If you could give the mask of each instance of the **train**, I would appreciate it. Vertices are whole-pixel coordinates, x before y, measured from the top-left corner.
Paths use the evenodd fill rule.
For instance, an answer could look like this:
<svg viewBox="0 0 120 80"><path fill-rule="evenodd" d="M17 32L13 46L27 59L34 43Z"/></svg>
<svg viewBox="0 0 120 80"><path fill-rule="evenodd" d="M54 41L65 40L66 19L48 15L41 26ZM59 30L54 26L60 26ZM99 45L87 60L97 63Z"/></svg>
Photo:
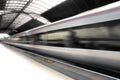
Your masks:
<svg viewBox="0 0 120 80"><path fill-rule="evenodd" d="M117 1L117 2L101 7L91 10L87 11L69 18L62 20L49 24L37 27L20 33L16 34L11 37L10 37L3 41L3 43L20 47L25 49L30 50L37 52L38 52L38 54L52 57L56 58L75 63L82 65L94 67L104 70L109 71L108 73L112 74L118 77L120 77L120 29L120 1Z"/></svg>

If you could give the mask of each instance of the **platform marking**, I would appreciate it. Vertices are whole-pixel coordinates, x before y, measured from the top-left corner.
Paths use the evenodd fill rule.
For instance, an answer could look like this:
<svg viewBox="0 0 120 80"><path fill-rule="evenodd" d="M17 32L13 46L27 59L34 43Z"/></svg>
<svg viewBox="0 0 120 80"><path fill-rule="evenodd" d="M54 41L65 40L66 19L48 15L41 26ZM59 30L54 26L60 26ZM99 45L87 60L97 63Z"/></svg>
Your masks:
<svg viewBox="0 0 120 80"><path fill-rule="evenodd" d="M43 61L50 63L55 63L55 61L45 58L40 56L37 56L35 57Z"/></svg>

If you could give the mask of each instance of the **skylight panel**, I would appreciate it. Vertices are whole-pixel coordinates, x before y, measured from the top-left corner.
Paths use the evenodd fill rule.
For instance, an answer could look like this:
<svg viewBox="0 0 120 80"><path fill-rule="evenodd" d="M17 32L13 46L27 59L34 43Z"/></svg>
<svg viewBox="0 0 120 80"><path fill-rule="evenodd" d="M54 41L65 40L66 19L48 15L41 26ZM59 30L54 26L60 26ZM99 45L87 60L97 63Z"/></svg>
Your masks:
<svg viewBox="0 0 120 80"><path fill-rule="evenodd" d="M30 7L33 7L38 8L43 10L47 10L48 8L44 6L42 6L38 4L30 4L29 8Z"/></svg>
<svg viewBox="0 0 120 80"><path fill-rule="evenodd" d="M28 0L9 0L7 1L6 2L5 9L8 10L21 10L26 4Z"/></svg>
<svg viewBox="0 0 120 80"><path fill-rule="evenodd" d="M4 14L5 12L6 11L0 10L0 15Z"/></svg>
<svg viewBox="0 0 120 80"><path fill-rule="evenodd" d="M38 1L33 1L33 4L43 6L47 8L48 8L52 7L46 3L45 3L40 0ZM32 4L32 3L31 2L31 4Z"/></svg>
<svg viewBox="0 0 120 80"><path fill-rule="evenodd" d="M27 8L29 9L26 9L29 13L32 13L33 12L37 14L41 13L41 11L31 9ZM29 11L30 11L31 12L29 12Z"/></svg>
<svg viewBox="0 0 120 80"><path fill-rule="evenodd" d="M5 3L10 4L26 4L27 1L19 1L17 0L18 1L13 0L15 1L9 0Z"/></svg>
<svg viewBox="0 0 120 80"><path fill-rule="evenodd" d="M14 25L14 28L17 28L21 26L26 23L32 19L30 16L23 14L21 14L13 23L10 27L13 27Z"/></svg>
<svg viewBox="0 0 120 80"><path fill-rule="evenodd" d="M26 9L31 9L33 11L38 11L42 12L43 10L35 8L36 7L30 7Z"/></svg>
<svg viewBox="0 0 120 80"><path fill-rule="evenodd" d="M53 7L65 1L66 0L40 0L43 2Z"/></svg>

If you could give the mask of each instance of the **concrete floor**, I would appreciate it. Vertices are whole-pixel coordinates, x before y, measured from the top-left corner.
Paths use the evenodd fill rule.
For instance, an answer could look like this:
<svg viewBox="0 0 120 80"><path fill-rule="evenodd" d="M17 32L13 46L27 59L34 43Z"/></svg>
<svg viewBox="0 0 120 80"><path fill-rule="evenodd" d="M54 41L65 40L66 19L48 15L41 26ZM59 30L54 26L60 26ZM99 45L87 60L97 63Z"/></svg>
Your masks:
<svg viewBox="0 0 120 80"><path fill-rule="evenodd" d="M29 59L31 58L25 57L25 56L20 53L22 52L18 52L10 49L1 44L0 45L0 80L75 80L61 73L54 70L39 63L34 61L35 60Z"/></svg>

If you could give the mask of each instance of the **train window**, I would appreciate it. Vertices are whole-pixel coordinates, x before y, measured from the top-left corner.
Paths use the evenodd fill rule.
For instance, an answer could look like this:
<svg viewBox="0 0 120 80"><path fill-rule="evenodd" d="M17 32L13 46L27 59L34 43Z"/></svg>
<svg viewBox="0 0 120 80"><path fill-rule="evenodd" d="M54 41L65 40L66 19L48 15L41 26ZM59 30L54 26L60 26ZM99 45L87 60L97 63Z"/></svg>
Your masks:
<svg viewBox="0 0 120 80"><path fill-rule="evenodd" d="M22 38L13 38L11 39L9 40L18 41Z"/></svg>
<svg viewBox="0 0 120 80"><path fill-rule="evenodd" d="M59 31L61 32L57 32L45 34L41 35L41 38L44 40L60 40L65 39L65 37L69 35L69 32L67 31Z"/></svg>
<svg viewBox="0 0 120 80"><path fill-rule="evenodd" d="M101 38L106 39L104 38L115 39L120 39L120 23L117 21L111 21L113 22L108 22L95 24L84 26L83 27L85 28L81 29L75 29L74 31L76 32L76 36L82 38Z"/></svg>
<svg viewBox="0 0 120 80"><path fill-rule="evenodd" d="M83 29L81 29L73 30L76 32L76 36L80 38L108 38L110 36L109 33L108 29L105 27L92 27L94 28L89 28L85 29L87 28Z"/></svg>
<svg viewBox="0 0 120 80"><path fill-rule="evenodd" d="M115 26L110 29L111 35L113 38L120 38L120 25L116 25L118 26Z"/></svg>

